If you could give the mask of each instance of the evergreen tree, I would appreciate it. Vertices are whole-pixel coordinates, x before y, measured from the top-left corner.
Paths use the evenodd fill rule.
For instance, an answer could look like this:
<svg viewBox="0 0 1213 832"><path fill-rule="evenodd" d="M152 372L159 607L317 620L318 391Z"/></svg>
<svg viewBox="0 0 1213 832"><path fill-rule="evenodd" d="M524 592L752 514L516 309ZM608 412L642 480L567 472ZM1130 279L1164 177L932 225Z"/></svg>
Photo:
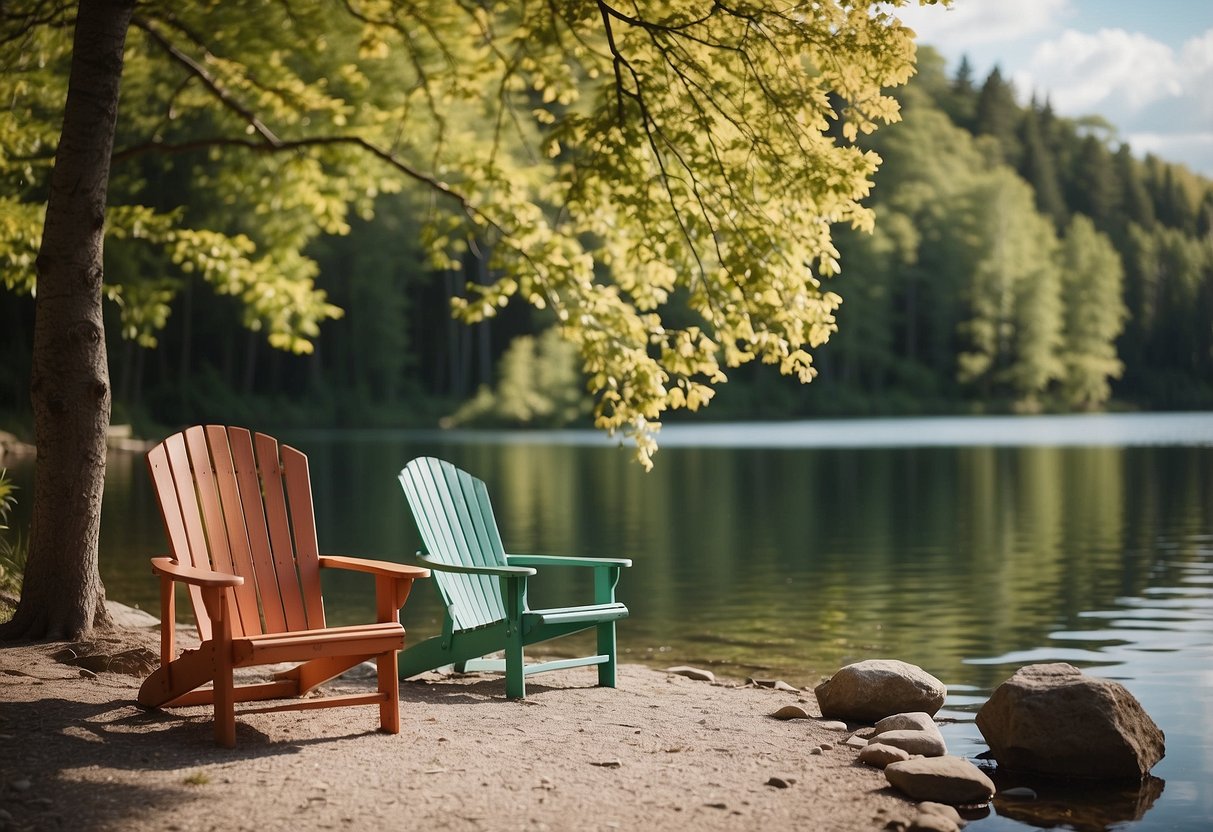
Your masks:
<svg viewBox="0 0 1213 832"><path fill-rule="evenodd" d="M1016 166L1022 153L1017 133L1022 111L1016 101L1013 85L1003 79L999 68L995 67L985 81L977 98L973 132L977 135L988 135L995 139L1000 150L1000 160Z"/></svg>
<svg viewBox="0 0 1213 832"><path fill-rule="evenodd" d="M1102 141L1095 136L1089 135L1083 138L1073 159L1068 187L1067 202L1075 212L1084 214L1091 218L1100 231L1112 231L1112 220L1116 213L1119 196L1119 188L1111 156Z"/></svg>
<svg viewBox="0 0 1213 832"><path fill-rule="evenodd" d="M1129 225L1134 224L1147 230L1153 227L1155 220L1154 209L1143 173L1143 167L1132 155L1129 144L1121 143L1113 159L1121 192L1117 204L1119 211L1113 226L1122 239L1127 234Z"/></svg>
<svg viewBox="0 0 1213 832"><path fill-rule="evenodd" d="M1032 103L1025 111L1019 128L1019 138L1023 153L1018 173L1034 188L1037 210L1051 218L1059 228L1065 224L1067 217L1067 207L1063 197L1052 150L1044 140L1041 122L1034 99Z"/></svg>
<svg viewBox="0 0 1213 832"><path fill-rule="evenodd" d="M952 81L948 95L940 99L939 104L957 126L970 131L974 130L977 107L977 92L974 82L974 75L972 66L967 55L962 56Z"/></svg>

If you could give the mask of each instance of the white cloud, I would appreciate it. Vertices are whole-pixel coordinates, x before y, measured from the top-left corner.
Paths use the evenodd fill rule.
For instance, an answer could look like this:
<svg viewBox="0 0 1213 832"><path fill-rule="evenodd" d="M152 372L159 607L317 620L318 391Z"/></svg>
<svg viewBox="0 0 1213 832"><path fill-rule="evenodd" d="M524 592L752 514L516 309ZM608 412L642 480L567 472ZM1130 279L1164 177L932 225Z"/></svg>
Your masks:
<svg viewBox="0 0 1213 832"><path fill-rule="evenodd" d="M1134 147L1180 161L1191 161L1196 155L1208 159L1207 149L1202 155L1202 143L1213 121L1213 28L1187 41L1177 50L1147 36L1118 29L1104 29L1092 34L1067 30L1056 38L1039 44L1024 68L1012 75L1019 94L1047 96L1057 112L1071 117L1098 113L1117 125Z"/></svg>
<svg viewBox="0 0 1213 832"><path fill-rule="evenodd" d="M1186 42L1181 50L1180 60L1186 92L1194 106L1193 117L1201 124L1206 126L1213 125L1213 28L1209 28L1201 35Z"/></svg>
<svg viewBox="0 0 1213 832"><path fill-rule="evenodd" d="M1092 34L1066 30L1059 38L1042 43L1035 50L1026 68L1014 75L1023 92L1048 90L1050 98L1058 111L1072 114L1097 112L1116 120L1133 116L1155 101L1182 96L1183 91L1182 72L1173 50L1166 45L1139 33L1130 33L1120 29L1104 29Z"/></svg>
<svg viewBox="0 0 1213 832"><path fill-rule="evenodd" d="M911 6L897 10L896 14L904 23L915 30L921 42L932 44L946 53L956 50L963 51L978 46L1015 41L1025 37L1056 29L1071 12L1070 0L1020 0L1014 3L999 3L986 0L956 0L951 8Z"/></svg>

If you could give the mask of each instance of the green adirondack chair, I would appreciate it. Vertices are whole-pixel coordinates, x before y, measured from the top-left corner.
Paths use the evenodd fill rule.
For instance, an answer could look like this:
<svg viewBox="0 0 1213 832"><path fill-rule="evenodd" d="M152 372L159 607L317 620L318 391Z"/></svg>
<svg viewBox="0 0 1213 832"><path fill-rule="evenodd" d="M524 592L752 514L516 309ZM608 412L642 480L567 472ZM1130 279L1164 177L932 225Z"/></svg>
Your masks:
<svg viewBox="0 0 1213 832"><path fill-rule="evenodd" d="M424 456L408 463L398 476L425 546L419 557L430 569L446 608L442 634L411 646L399 656L400 679L450 664L460 671L485 670L505 673L507 698L525 698L525 677L538 672L598 664L598 686L616 686L616 621L629 615L627 607L614 599L621 568L632 565L629 559L505 554L484 482L447 462ZM593 569L594 604L532 611L527 604L527 581L539 568L582 567ZM597 628L597 655L524 664L524 647L591 628ZM483 658L488 654L504 650L505 660Z"/></svg>

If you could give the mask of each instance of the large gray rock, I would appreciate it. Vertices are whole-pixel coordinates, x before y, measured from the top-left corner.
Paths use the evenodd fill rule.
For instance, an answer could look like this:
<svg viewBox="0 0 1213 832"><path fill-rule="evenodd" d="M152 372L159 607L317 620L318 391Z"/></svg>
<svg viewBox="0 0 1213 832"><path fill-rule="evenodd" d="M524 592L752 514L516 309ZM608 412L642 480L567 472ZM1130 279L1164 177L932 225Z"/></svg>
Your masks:
<svg viewBox="0 0 1213 832"><path fill-rule="evenodd" d="M951 756L929 758L919 758L888 764L884 770L888 783L915 800L939 802L954 806L971 805L983 805L989 802L995 791L994 783L973 764L962 758Z"/></svg>
<svg viewBox="0 0 1213 832"><path fill-rule="evenodd" d="M1119 682L1087 676L1066 662L1025 666L999 687L976 716L976 723L997 762L1007 768L1053 775L1101 778L1141 778L1165 755L1164 735L1134 697Z"/></svg>
<svg viewBox="0 0 1213 832"><path fill-rule="evenodd" d="M814 689L823 716L852 719L873 722L895 714L919 711L933 716L942 706L946 696L946 685L916 666L897 660L878 659L862 661L842 668Z"/></svg>

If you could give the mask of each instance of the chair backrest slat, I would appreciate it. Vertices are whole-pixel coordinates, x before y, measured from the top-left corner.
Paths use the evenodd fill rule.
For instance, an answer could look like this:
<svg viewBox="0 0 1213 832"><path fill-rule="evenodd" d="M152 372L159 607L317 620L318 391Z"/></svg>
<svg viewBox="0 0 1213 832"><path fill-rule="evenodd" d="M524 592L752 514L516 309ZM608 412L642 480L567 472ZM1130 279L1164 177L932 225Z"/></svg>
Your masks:
<svg viewBox="0 0 1213 832"><path fill-rule="evenodd" d="M470 566L506 566L504 550L488 498L487 488L483 482L441 460L424 457L410 461L400 473L400 479L428 555L441 563ZM503 619L505 614L499 578L453 573L435 570L433 576L458 629L468 629Z"/></svg>
<svg viewBox="0 0 1213 832"><path fill-rule="evenodd" d="M277 590L280 596L288 631L307 629L307 618L304 608L298 574L295 568L290 528L277 441L266 434L256 433L254 439L258 471L261 480L266 522L268 528L270 545L277 578Z"/></svg>
<svg viewBox="0 0 1213 832"><path fill-rule="evenodd" d="M445 471L437 460L427 459L414 470L425 507L425 520L431 535L430 539L422 538L430 555L441 562L460 565L473 565L484 560L474 558L463 531L459 508L458 489L453 494ZM440 592L447 604L456 627L462 629L474 627L497 620L504 616L495 614L497 607L504 607L500 603L500 591L495 578L490 581L480 576L436 572L436 579Z"/></svg>
<svg viewBox="0 0 1213 832"><path fill-rule="evenodd" d="M210 451L211 462L222 509L227 544L233 573L245 577L245 583L235 589L238 616L244 635L256 635L262 633L259 605L259 597L246 524L227 431L223 426L210 425L205 428L206 443Z"/></svg>
<svg viewBox="0 0 1213 832"><path fill-rule="evenodd" d="M204 548L195 556L193 548L197 539L187 527L186 514L177 480L177 475L183 468L186 481L191 481L187 458L183 464L178 453L177 465L173 461L169 451L177 444L184 453L184 438L179 434L166 441L154 447L147 455L147 462L170 545L171 556L179 563L196 567L200 559L205 565L206 557ZM190 594L200 637L205 640L210 638L212 630L209 618L202 602L201 589L190 586ZM190 505L192 501L192 489L189 498L184 505Z"/></svg>
<svg viewBox="0 0 1213 832"><path fill-rule="evenodd" d="M305 455L293 447L282 445L280 449L291 528L294 540L295 558L305 609L308 629L320 629L326 627L322 597L319 567L318 539L316 530L308 462Z"/></svg>
<svg viewBox="0 0 1213 832"><path fill-rule="evenodd" d="M228 539L228 531L216 481L216 473L206 435L202 427L191 427L184 432L186 446L191 466L193 483L209 557L209 568L228 574L239 574L233 562ZM241 602L247 599L247 594L237 592L235 599L236 606L232 629L233 635L242 636L245 611L241 610ZM256 600L254 596L252 610L256 612Z"/></svg>
<svg viewBox="0 0 1213 832"><path fill-rule="evenodd" d="M262 488L250 432L242 428L229 427L227 432L256 583L261 605L265 633L287 632L288 626L278 587L278 576L271 549L262 496Z"/></svg>

